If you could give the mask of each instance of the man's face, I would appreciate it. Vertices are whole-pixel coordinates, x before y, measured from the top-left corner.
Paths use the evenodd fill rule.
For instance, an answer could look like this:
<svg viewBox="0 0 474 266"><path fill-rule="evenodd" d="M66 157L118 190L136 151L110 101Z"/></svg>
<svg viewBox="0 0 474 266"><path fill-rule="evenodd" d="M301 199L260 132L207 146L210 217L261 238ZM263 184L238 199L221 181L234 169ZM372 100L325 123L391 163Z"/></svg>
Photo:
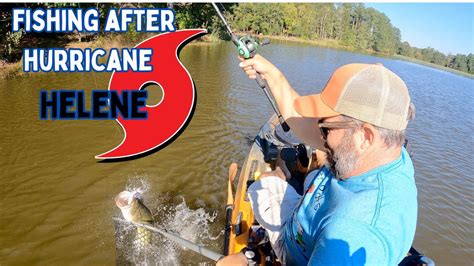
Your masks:
<svg viewBox="0 0 474 266"><path fill-rule="evenodd" d="M352 132L354 131L349 128L340 128L336 129L329 129L326 140L324 145L327 153L327 167L332 171L336 178L341 179L349 178L349 173L353 171L358 166L359 158L356 151ZM337 116L324 119L322 122L343 122L342 116Z"/></svg>

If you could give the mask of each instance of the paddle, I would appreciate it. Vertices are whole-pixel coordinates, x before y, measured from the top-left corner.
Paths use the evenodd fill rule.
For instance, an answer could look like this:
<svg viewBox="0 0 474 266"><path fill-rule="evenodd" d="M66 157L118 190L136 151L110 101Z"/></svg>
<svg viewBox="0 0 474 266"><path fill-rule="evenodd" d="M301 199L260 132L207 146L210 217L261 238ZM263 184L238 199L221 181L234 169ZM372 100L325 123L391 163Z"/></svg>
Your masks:
<svg viewBox="0 0 474 266"><path fill-rule="evenodd" d="M232 189L232 184L236 175L238 167L236 163L232 163L229 167L228 179L227 194L226 216L226 222L224 238L224 255L228 255L229 250L229 246L231 227L231 218L232 216L234 199Z"/></svg>

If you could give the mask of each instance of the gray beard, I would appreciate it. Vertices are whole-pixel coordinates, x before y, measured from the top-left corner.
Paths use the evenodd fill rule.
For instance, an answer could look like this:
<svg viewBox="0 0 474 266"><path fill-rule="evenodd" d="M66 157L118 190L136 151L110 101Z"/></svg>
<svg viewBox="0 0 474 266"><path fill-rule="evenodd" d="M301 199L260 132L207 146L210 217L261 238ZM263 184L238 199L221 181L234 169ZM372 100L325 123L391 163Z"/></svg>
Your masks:
<svg viewBox="0 0 474 266"><path fill-rule="evenodd" d="M347 173L351 172L353 170L358 166L359 160L357 155L354 150L354 144L352 138L352 134L347 134L351 131L346 131L344 135L341 143L336 147L332 149L327 144L325 144L327 155L327 162L326 166L330 169L337 179L342 180L347 178ZM345 178L342 177L346 176Z"/></svg>

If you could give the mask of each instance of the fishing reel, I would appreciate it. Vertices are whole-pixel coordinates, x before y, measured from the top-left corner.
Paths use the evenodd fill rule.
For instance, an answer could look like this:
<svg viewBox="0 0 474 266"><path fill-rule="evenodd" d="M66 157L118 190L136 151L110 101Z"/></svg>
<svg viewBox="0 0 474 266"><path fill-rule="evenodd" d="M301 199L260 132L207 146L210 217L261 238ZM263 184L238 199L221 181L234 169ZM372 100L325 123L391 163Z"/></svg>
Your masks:
<svg viewBox="0 0 474 266"><path fill-rule="evenodd" d="M287 180L290 185L294 187L297 192L302 195L304 188L304 181L310 162L310 156L312 156L313 152L312 148L301 143L297 145L285 145L284 147L280 147L269 141L257 135L256 141L258 142L264 156L264 161L271 165L272 169L276 168L278 156L283 161L291 176Z"/></svg>
<svg viewBox="0 0 474 266"><path fill-rule="evenodd" d="M246 59L253 58L257 53L259 45L260 46L268 45L271 42L267 39L265 39L261 42L258 42L250 36L246 36L238 38L234 35L232 38L233 43L236 45L239 55Z"/></svg>
<svg viewBox="0 0 474 266"><path fill-rule="evenodd" d="M299 170L298 163L300 163L303 168L307 168L309 165L309 160L308 153L306 145L302 144L298 144L298 145L281 149L280 154L281 159L285 162L287 167L290 171L295 170L293 171L297 171Z"/></svg>
<svg viewBox="0 0 474 266"><path fill-rule="evenodd" d="M249 266L258 265L275 265L277 258L271 246L268 234L262 226L255 220L249 229L249 235L247 245L242 251L247 259L248 264Z"/></svg>
<svg viewBox="0 0 474 266"><path fill-rule="evenodd" d="M258 142L264 156L264 161L269 164L275 165L278 158L279 157L284 161L287 167L290 172L295 172L300 171L302 173L301 168L307 169L309 165L310 159L309 157L312 153L312 148L302 143L295 145L286 145L280 149L278 146L264 138L257 135L256 142Z"/></svg>
<svg viewBox="0 0 474 266"><path fill-rule="evenodd" d="M307 171L309 166L310 160L309 156L311 156L312 152L312 148L301 143L297 145L289 147L285 147L280 150L280 158L284 161L287 168L291 175L291 178L286 181L295 189L298 194L303 195L304 189L304 182Z"/></svg>

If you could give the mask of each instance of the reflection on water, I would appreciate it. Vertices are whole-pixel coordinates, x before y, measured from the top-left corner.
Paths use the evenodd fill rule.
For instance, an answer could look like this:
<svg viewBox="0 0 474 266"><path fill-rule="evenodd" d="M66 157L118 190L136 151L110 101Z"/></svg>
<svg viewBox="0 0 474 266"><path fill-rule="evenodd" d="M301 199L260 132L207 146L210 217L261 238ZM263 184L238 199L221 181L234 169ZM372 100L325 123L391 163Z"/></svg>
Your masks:
<svg viewBox="0 0 474 266"><path fill-rule="evenodd" d="M182 135L163 150L138 160L116 163L97 163L93 156L119 144L122 139L122 131L114 121L40 121L38 117L39 89L48 89L107 89L109 75L104 73L70 74L60 73L37 74L0 81L0 204L0 261L10 264L59 264L115 264L115 255L110 251L115 249L114 232L111 217L120 213L112 201L129 178L145 175L156 195L166 195L165 205L176 207L185 200L191 211L200 208L207 213L217 212L217 218L210 227L210 235L219 235L224 225L224 209L227 168L232 161L242 164L249 146L249 141L271 114L271 108L261 90L240 71L234 48L228 43L188 46L182 50L181 58L194 79L197 89L197 104L193 119ZM473 163L473 80L438 70L406 62L287 42L276 42L262 50L262 54L281 68L297 91L306 94L319 91L336 68L350 62L382 63L405 79L417 108L417 117L407 131L413 147L420 206L415 246L441 264L467 264L474 260L473 248L474 231L472 227L473 216L474 186L469 173ZM217 251L221 249L222 239L204 240L204 244ZM182 252L182 262L197 262L197 256L188 252Z"/></svg>

